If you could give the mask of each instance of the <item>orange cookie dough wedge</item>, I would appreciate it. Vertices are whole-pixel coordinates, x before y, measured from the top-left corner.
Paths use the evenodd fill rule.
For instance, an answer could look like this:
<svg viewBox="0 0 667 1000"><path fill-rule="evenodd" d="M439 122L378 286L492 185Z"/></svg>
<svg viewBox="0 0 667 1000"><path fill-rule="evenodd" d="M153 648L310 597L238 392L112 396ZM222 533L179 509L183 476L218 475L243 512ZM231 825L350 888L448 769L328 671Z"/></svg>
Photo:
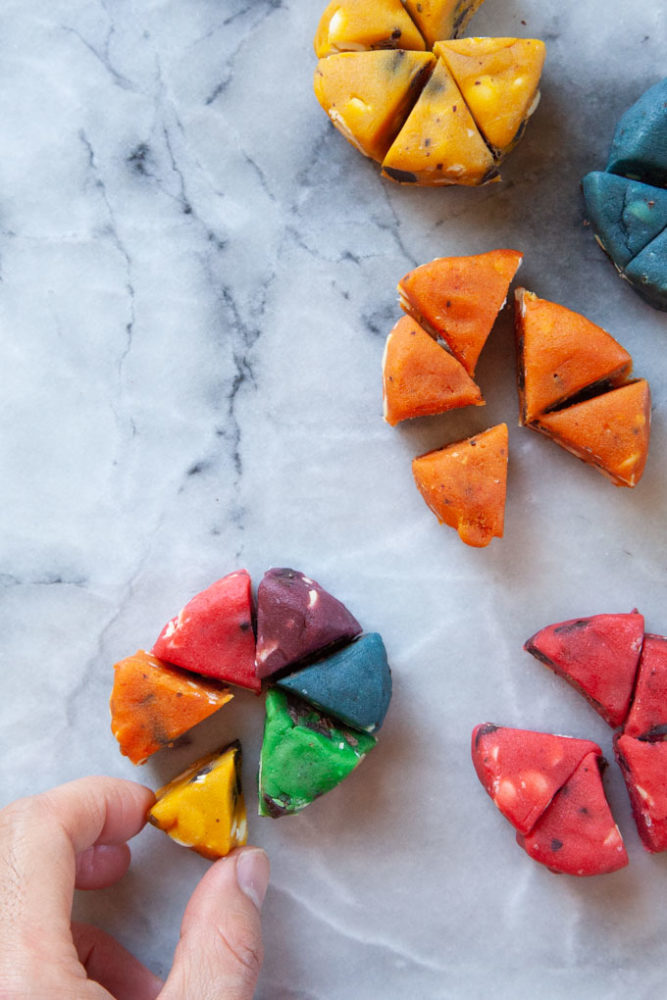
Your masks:
<svg viewBox="0 0 667 1000"><path fill-rule="evenodd" d="M477 125L498 160L513 148L520 138L527 122L539 103L539 84L546 52L544 43L537 39L475 37L471 38L439 41L434 45L434 53L445 62L460 90Z"/></svg>
<svg viewBox="0 0 667 1000"><path fill-rule="evenodd" d="M540 298L520 287L515 293L515 316L520 414L520 424L531 425L543 415L583 392L590 396L623 383L632 369L632 357L610 334L583 316L560 305Z"/></svg>
<svg viewBox="0 0 667 1000"><path fill-rule="evenodd" d="M383 361L383 384L384 418L392 427L404 419L441 413L455 408L484 403L479 387L469 376L460 362L424 330L411 317L405 316L396 323L387 339Z"/></svg>
<svg viewBox="0 0 667 1000"><path fill-rule="evenodd" d="M418 457L413 462L413 473L416 484L426 503L440 521L456 529L462 541L473 547L483 547L489 544L492 537L503 537L508 455L508 432L506 424L500 424L470 438Z"/></svg>
<svg viewBox="0 0 667 1000"><path fill-rule="evenodd" d="M382 171L384 176L401 183L434 186L458 184L468 186L475 186L499 179L495 161L476 125L456 83L443 62L438 60L412 111L383 160Z"/></svg>
<svg viewBox="0 0 667 1000"><path fill-rule="evenodd" d="M481 5L484 0L405 0L405 6L416 23L431 48L438 39L455 38L462 34L468 22Z"/></svg>
<svg viewBox="0 0 667 1000"><path fill-rule="evenodd" d="M315 71L314 88L317 99L337 129L364 155L381 162L394 141L435 64L435 58L431 53L405 50L384 50L361 52L343 52L319 60Z"/></svg>
<svg viewBox="0 0 667 1000"><path fill-rule="evenodd" d="M425 50L424 39L400 0L333 0L326 8L320 20L314 41L315 53L320 59L337 52L395 48L417 50Z"/></svg>
<svg viewBox="0 0 667 1000"><path fill-rule="evenodd" d="M557 411L543 414L533 426L585 462L595 467L617 486L635 487L643 473L649 449L651 397L647 380L639 379Z"/></svg>
<svg viewBox="0 0 667 1000"><path fill-rule="evenodd" d="M404 276L398 284L401 307L431 333L445 341L456 358L462 363L469 375L473 375L481 351L489 335L498 313L505 302L510 284L522 260L522 253L513 250L499 249L482 254L462 257L442 257L420 266Z"/></svg>
<svg viewBox="0 0 667 1000"><path fill-rule="evenodd" d="M151 654L141 650L115 664L114 681L110 702L112 732L118 741L121 752L135 764L142 764L156 751L171 744L188 730L211 715L233 698L232 692L218 682L201 677L167 664Z"/></svg>

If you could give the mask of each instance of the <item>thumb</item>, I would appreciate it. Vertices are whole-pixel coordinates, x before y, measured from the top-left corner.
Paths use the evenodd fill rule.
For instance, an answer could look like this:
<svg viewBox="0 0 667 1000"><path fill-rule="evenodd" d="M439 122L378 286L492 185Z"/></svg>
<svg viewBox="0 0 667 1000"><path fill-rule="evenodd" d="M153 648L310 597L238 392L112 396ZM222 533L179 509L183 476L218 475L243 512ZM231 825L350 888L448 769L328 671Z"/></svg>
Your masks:
<svg viewBox="0 0 667 1000"><path fill-rule="evenodd" d="M267 888L269 876L269 861L264 851L258 848L245 848L215 862L196 888L186 908L181 927L181 934L174 958L173 966L158 1000L240 1000L252 1000L263 957L259 911Z"/></svg>

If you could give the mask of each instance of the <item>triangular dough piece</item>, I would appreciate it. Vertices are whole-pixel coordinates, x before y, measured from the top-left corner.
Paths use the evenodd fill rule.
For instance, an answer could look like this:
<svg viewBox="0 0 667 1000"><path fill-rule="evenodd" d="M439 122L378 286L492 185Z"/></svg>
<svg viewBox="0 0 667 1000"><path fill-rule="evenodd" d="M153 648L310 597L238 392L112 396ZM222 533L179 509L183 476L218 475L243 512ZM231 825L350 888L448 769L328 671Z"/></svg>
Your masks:
<svg viewBox="0 0 667 1000"><path fill-rule="evenodd" d="M476 255L461 257L441 257L418 267L404 276L398 285L401 307L434 336L441 337L464 366L469 375L473 376L480 353L490 333L499 311L505 303L510 284L522 260L522 253L513 250L499 249Z"/></svg>
<svg viewBox="0 0 667 1000"><path fill-rule="evenodd" d="M667 76L645 92L625 113L618 122L611 148L606 170L661 187L667 187Z"/></svg>
<svg viewBox="0 0 667 1000"><path fill-rule="evenodd" d="M251 579L244 569L226 576L192 598L180 612L164 627L152 649L154 655L170 663L194 672L252 690L259 693L261 685L255 674L255 638L253 633Z"/></svg>
<svg viewBox="0 0 667 1000"><path fill-rule="evenodd" d="M201 721L207 718L233 698L228 688L172 666L141 650L115 664L113 686L110 703L112 733L119 742L121 752L135 764L142 764L155 752L171 743Z"/></svg>
<svg viewBox="0 0 667 1000"><path fill-rule="evenodd" d="M385 50L368 52L345 52L319 60L315 71L314 86L316 97L338 130L363 154L381 162L409 114L436 60L431 53L399 50Z"/></svg>
<svg viewBox="0 0 667 1000"><path fill-rule="evenodd" d="M382 169L383 175L398 182L433 186L453 184L476 186L499 178L494 159L475 124L460 92L444 63L438 60L412 111L383 160Z"/></svg>
<svg viewBox="0 0 667 1000"><path fill-rule="evenodd" d="M558 411L542 415L533 426L586 463L592 465L618 486L635 487L643 474L648 453L650 434L651 398L647 380L637 380Z"/></svg>
<svg viewBox="0 0 667 1000"><path fill-rule="evenodd" d="M317 583L300 572L287 568L273 568L266 572L258 588L257 597L257 631L256 672L260 679L301 662L329 648L351 640L362 632L362 627L344 605Z"/></svg>
<svg viewBox="0 0 667 1000"><path fill-rule="evenodd" d="M531 831L556 794L588 754L601 754L600 748L591 741L545 733L505 727L486 723L475 727L472 736L472 761L479 779L499 810L519 832L526 833Z"/></svg>
<svg viewBox="0 0 667 1000"><path fill-rule="evenodd" d="M319 59L337 52L382 49L425 50L425 45L422 36L400 0L333 0L326 8L320 20L314 41L315 52Z"/></svg>
<svg viewBox="0 0 667 1000"><path fill-rule="evenodd" d="M548 809L529 834L517 833L517 842L534 859L554 872L580 876L589 876L610 873L626 866L628 858L622 838L611 812L605 796L601 778L599 752L587 755L554 799Z"/></svg>
<svg viewBox="0 0 667 1000"><path fill-rule="evenodd" d="M270 689L266 699L266 716L259 771L259 814L276 818L302 810L315 799L334 788L358 766L376 742L371 735L347 728L324 715L315 708L277 689Z"/></svg>
<svg viewBox="0 0 667 1000"><path fill-rule="evenodd" d="M438 42L434 47L434 54L445 61L461 92L479 129L498 158L505 155L518 141L530 116L536 108L539 101L539 83L545 56L545 44L539 39L497 38L478 37Z"/></svg>
<svg viewBox="0 0 667 1000"><path fill-rule="evenodd" d="M622 725L628 713L644 636L644 617L636 611L624 614L604 614L567 621L545 627L525 642L524 649L574 686L613 728Z"/></svg>
<svg viewBox="0 0 667 1000"><path fill-rule="evenodd" d="M421 31L431 48L438 39L444 39L455 38L462 34L466 27L468 22L481 5L484 0L405 0L405 6Z"/></svg>
<svg viewBox="0 0 667 1000"><path fill-rule="evenodd" d="M179 843L212 860L226 855L234 848L247 843L247 825L245 805L241 789L241 747L237 741L223 749L202 757L157 792L157 801L148 814L149 821Z"/></svg>
<svg viewBox="0 0 667 1000"><path fill-rule="evenodd" d="M631 371L632 359L628 352L606 331L581 315L555 303L542 299L522 288L515 291L516 307L515 313L517 345L518 383L520 403L520 422L525 425L532 423L544 414L585 390L591 394L622 383Z"/></svg>
<svg viewBox="0 0 667 1000"><path fill-rule="evenodd" d="M642 298L656 309L667 311L667 228L648 244L626 267L623 275Z"/></svg>
<svg viewBox="0 0 667 1000"><path fill-rule="evenodd" d="M445 523L457 530L462 541L474 547L483 547L489 544L492 538L503 536L508 454L508 433L506 424L500 424L466 440L456 442L442 449L430 452L414 459L412 467L416 484L425 501L441 523Z"/></svg>
<svg viewBox="0 0 667 1000"><path fill-rule="evenodd" d="M331 655L277 681L277 686L299 697L349 726L368 732L375 732L381 727L390 703L392 686L391 675L384 644L380 635L376 633L368 633Z"/></svg>
<svg viewBox="0 0 667 1000"><path fill-rule="evenodd" d="M646 633L640 659L633 701L624 729L624 734L633 737L654 740L667 738L667 637Z"/></svg>
<svg viewBox="0 0 667 1000"><path fill-rule="evenodd" d="M650 742L621 735L614 738L615 753L626 783L637 828L642 841L647 850L653 853L667 850L667 742Z"/></svg>
<svg viewBox="0 0 667 1000"><path fill-rule="evenodd" d="M597 241L620 271L660 233L667 227L667 190L662 189L610 173L596 171L585 175L582 183L588 217Z"/></svg>
<svg viewBox="0 0 667 1000"><path fill-rule="evenodd" d="M411 318L406 316L398 321L387 338L383 360L383 384L384 418L392 426L405 419L441 413L459 407L484 404L479 386L472 380L461 363L435 340Z"/></svg>

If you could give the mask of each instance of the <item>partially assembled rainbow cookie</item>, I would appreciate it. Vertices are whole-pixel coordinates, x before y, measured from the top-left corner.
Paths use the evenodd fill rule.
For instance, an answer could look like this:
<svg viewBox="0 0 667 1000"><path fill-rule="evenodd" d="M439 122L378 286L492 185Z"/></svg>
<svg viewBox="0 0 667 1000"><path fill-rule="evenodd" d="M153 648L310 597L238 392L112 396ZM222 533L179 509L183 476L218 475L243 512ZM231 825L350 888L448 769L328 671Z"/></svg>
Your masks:
<svg viewBox="0 0 667 1000"><path fill-rule="evenodd" d="M190 599L164 626L150 652L142 650L116 663L110 705L112 731L124 756L141 765L160 749L172 746L194 726L213 715L233 698L231 686L261 694L263 681L268 680L265 730L259 769L259 815L278 817L297 812L341 782L373 748L391 700L391 674L383 641L377 633L363 634L362 626L344 605L313 579L291 568L273 568L265 573L254 600L250 576L245 569L230 573ZM221 856L247 841L246 811L241 786L241 746L235 741L201 759L160 789L148 819L175 840L209 859Z"/></svg>
<svg viewBox="0 0 667 1000"><path fill-rule="evenodd" d="M451 185L476 186L499 180L499 164L517 143L539 101L539 83L545 56L545 44L537 39L473 37L458 38L482 0L431 0L424 2L386 0L364 3L359 0L332 0L322 16L314 41L318 60L314 81L315 95L336 128L363 154L380 163L383 176L399 183L430 186Z"/></svg>

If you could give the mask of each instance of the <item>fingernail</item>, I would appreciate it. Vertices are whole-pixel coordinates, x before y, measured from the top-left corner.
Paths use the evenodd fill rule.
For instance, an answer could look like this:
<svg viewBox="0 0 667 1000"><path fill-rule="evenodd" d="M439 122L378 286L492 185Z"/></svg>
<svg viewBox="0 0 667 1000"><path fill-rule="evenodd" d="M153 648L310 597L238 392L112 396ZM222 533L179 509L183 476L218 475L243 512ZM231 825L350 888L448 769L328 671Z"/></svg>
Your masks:
<svg viewBox="0 0 667 1000"><path fill-rule="evenodd" d="M270 872L270 865L268 857L261 848L251 848L242 851L238 857L236 867L237 881L240 889L252 900L256 907L260 911L267 890Z"/></svg>

